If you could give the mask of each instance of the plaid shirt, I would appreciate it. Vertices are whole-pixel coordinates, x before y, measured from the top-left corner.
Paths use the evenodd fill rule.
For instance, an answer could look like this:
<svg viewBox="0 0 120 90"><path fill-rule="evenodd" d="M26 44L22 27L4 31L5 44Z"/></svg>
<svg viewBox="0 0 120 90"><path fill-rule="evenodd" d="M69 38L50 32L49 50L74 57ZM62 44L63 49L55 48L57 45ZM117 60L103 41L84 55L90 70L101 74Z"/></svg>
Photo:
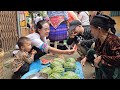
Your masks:
<svg viewBox="0 0 120 90"><path fill-rule="evenodd" d="M12 71L15 72L19 70L22 65L26 62L30 64L31 63L35 60L29 56L31 55L29 54L26 56L24 56L24 54L25 52L18 51L18 52L15 56L14 60L12 64L13 66L12 67Z"/></svg>

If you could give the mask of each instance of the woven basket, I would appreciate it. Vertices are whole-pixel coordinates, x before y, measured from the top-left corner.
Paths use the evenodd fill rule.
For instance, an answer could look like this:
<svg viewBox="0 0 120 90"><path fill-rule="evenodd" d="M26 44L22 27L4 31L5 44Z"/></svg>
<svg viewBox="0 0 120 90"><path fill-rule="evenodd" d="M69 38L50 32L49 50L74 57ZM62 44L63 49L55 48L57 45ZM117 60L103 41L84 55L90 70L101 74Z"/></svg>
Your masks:
<svg viewBox="0 0 120 90"><path fill-rule="evenodd" d="M0 48L0 79L3 79L3 59L4 53L3 49Z"/></svg>

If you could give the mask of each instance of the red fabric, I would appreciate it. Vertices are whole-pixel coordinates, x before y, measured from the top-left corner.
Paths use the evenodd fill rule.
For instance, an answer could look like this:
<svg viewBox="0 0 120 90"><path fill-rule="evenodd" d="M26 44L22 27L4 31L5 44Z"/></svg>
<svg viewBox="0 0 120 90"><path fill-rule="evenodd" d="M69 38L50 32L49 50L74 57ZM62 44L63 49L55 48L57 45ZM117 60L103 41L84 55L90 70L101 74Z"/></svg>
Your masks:
<svg viewBox="0 0 120 90"><path fill-rule="evenodd" d="M78 20L77 15L72 11L68 11L68 15L69 19L68 20L70 24L73 20Z"/></svg>
<svg viewBox="0 0 120 90"><path fill-rule="evenodd" d="M50 17L50 22L52 26L56 29L61 23L62 22L64 21L64 16L52 16L54 17Z"/></svg>

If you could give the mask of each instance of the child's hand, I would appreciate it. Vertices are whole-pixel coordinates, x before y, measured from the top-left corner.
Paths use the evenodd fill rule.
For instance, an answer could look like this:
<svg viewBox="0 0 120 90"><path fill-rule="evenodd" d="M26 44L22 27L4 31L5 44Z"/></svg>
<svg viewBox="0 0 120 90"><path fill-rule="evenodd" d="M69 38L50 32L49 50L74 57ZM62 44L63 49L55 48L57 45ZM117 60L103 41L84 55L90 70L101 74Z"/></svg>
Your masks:
<svg viewBox="0 0 120 90"><path fill-rule="evenodd" d="M31 53L31 54L35 55L37 52L37 51L33 49Z"/></svg>
<svg viewBox="0 0 120 90"><path fill-rule="evenodd" d="M26 57L28 56L28 52L23 52L23 56Z"/></svg>

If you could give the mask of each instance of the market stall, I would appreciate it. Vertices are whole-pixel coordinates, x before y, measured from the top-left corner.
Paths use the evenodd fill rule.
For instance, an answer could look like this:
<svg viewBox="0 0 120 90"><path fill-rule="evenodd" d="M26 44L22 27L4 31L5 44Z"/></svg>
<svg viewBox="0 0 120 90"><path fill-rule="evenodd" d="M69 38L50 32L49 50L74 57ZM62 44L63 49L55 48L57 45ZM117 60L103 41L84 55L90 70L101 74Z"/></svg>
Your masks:
<svg viewBox="0 0 120 90"><path fill-rule="evenodd" d="M43 60L39 60L39 59L35 61L30 65L30 68L29 72L28 72L21 77L21 79L25 79L31 75L35 74L39 72L42 72L40 71L47 67L51 68L51 63L45 64L44 65L41 61ZM84 76L81 64L79 62L75 62L76 68L74 72L74 73L78 75L79 79L84 79ZM59 71L58 69L57 71ZM52 72L53 72L53 71L52 70ZM31 77L31 79L32 79L32 78Z"/></svg>

